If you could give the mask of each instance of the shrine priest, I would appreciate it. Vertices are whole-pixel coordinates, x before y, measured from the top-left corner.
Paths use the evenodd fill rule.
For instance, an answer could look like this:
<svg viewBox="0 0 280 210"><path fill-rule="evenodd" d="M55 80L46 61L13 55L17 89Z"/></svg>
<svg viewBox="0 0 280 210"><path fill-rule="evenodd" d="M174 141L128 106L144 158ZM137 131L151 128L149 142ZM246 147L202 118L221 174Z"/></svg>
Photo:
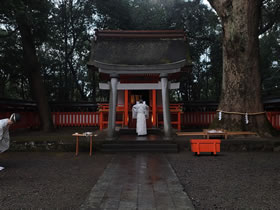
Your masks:
<svg viewBox="0 0 280 210"><path fill-rule="evenodd" d="M132 113L133 119L136 119L136 132L138 136L145 135L147 135L147 132L146 119L150 118L149 117L149 108L146 104L145 101L141 100L135 104L132 109Z"/></svg>
<svg viewBox="0 0 280 210"><path fill-rule="evenodd" d="M10 143L9 129L10 125L11 125L16 122L20 120L20 115L16 113L14 113L9 117L11 118L8 118L0 120L0 153L2 153L7 150L9 149ZM1 166L0 165L0 170L2 170L5 168Z"/></svg>

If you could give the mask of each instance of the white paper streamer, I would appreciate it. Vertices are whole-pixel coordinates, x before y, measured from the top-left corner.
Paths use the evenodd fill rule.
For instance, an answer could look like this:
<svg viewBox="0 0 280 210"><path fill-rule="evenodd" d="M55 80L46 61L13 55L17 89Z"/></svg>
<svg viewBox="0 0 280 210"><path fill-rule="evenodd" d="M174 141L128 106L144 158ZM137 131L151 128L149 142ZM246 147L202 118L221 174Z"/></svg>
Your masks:
<svg viewBox="0 0 280 210"><path fill-rule="evenodd" d="M220 121L222 118L222 112L220 110L218 118Z"/></svg>
<svg viewBox="0 0 280 210"><path fill-rule="evenodd" d="M247 125L249 122L248 117L248 113L246 113L245 116L245 121Z"/></svg>

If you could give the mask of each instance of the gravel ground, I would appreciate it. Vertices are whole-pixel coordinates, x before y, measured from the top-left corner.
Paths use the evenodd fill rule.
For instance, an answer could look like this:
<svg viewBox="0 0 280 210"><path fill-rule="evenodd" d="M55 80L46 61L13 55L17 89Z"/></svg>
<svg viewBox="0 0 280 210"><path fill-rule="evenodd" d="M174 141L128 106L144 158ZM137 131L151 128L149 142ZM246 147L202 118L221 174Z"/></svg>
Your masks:
<svg viewBox="0 0 280 210"><path fill-rule="evenodd" d="M217 156L205 155L195 156L190 152L185 151L175 154L168 154L166 155L177 175L185 190L193 202L195 209L279 209L280 205L280 153L250 152L244 152L240 153L232 152L223 152ZM0 209L67 209L77 209L86 198L99 177L103 172L114 155L106 154L96 153L90 158L87 152L81 153L76 158L72 152L60 153L34 153L7 152L0 155L0 165L7 168L0 172Z"/></svg>
<svg viewBox="0 0 280 210"><path fill-rule="evenodd" d="M183 152L181 153L168 155L168 158L179 179L185 190L193 202L196 209L280 209L280 153L250 152L234 153L236 152L221 153L217 156L205 155L195 156L190 152Z"/></svg>
<svg viewBox="0 0 280 210"><path fill-rule="evenodd" d="M98 178L103 172L111 158L111 155L95 154L91 157L89 157L88 153L81 153L76 158L73 153L66 153L19 153L7 152L0 155L0 165L5 167L5 170L0 171L0 209L37 209L41 208L48 209L77 209L85 199L96 182Z"/></svg>

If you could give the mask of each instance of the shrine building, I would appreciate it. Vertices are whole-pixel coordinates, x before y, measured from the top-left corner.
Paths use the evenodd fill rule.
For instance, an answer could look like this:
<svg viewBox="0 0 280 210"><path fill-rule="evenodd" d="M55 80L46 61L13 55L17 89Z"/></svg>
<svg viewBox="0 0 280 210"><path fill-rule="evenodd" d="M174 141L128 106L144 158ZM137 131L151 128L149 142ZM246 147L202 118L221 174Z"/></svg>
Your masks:
<svg viewBox="0 0 280 210"><path fill-rule="evenodd" d="M167 139L171 137L172 125L177 125L177 129L180 130L180 126L181 104L169 104L169 89L179 89L180 83L180 78L183 73L191 69L191 64L188 46L184 32L180 30L142 31L101 30L103 31L96 31L94 40L92 44L90 61L88 63L89 68L99 72L100 81L99 86L100 89L110 91L109 104L100 104L99 113L100 130L108 125L107 139L114 139L116 124L120 124L122 127L135 128L136 124L135 119L132 119L131 112L132 106L140 99L144 100L149 107L150 111L149 118L147 121L148 128L156 128L163 125L164 135ZM171 116L175 114L176 119L172 121Z"/></svg>

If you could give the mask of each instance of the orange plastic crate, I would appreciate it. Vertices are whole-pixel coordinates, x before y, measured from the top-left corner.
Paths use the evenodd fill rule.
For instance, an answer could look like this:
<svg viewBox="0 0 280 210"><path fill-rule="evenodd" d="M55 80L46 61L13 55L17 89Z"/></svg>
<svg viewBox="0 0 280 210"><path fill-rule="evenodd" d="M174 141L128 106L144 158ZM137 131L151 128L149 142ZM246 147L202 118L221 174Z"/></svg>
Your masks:
<svg viewBox="0 0 280 210"><path fill-rule="evenodd" d="M191 151L197 154L198 155L202 152L212 152L215 156L217 152L220 152L220 146L221 140L217 139L192 139L190 140L191 146Z"/></svg>

